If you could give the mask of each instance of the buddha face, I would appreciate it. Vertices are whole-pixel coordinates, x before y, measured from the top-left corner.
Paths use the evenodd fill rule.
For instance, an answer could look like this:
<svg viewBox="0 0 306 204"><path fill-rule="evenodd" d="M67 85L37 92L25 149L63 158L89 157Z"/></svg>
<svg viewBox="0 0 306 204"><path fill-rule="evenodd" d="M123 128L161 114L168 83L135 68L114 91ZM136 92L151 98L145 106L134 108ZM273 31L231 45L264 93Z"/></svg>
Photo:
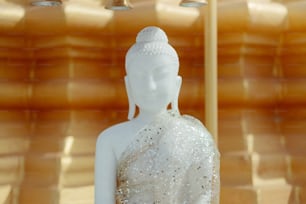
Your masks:
<svg viewBox="0 0 306 204"><path fill-rule="evenodd" d="M169 60L167 56L142 56L142 59L134 62L127 69L127 76L128 80L127 85L130 91L128 91L132 98L135 104L142 110L150 112L157 112L167 108L170 102L176 98L177 98L179 89L180 88L181 78L177 75L178 69L178 65Z"/></svg>

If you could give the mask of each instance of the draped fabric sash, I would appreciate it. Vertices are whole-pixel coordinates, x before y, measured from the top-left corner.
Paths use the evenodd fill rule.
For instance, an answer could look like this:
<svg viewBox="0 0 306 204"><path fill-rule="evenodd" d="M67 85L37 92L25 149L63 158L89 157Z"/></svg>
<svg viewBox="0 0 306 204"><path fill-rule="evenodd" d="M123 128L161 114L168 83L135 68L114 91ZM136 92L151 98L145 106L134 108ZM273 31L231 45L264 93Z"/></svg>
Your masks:
<svg viewBox="0 0 306 204"><path fill-rule="evenodd" d="M117 204L190 204L195 203L199 204L218 203L219 189L219 154L210 135L202 124L196 119L190 116L182 116L175 112L170 111L159 116L151 123L138 132L133 141L123 153L119 161L117 172L117 187L116 198Z"/></svg>

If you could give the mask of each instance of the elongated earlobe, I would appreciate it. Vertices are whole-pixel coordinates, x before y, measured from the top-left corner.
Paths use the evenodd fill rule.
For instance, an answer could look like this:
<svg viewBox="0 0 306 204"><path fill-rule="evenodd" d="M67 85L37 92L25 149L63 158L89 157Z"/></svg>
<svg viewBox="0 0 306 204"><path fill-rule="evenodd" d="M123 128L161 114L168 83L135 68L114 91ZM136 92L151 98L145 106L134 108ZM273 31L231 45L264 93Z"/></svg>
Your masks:
<svg viewBox="0 0 306 204"><path fill-rule="evenodd" d="M130 85L129 85L127 76L126 75L124 79L125 81L125 85L127 93L129 106L128 117L129 120L133 119L135 115L136 108L136 104L134 102L133 98L131 94Z"/></svg>
<svg viewBox="0 0 306 204"><path fill-rule="evenodd" d="M175 111L179 112L178 103L178 99L179 95L182 82L182 80L181 76L178 76L176 82L176 87L173 99L171 102L171 109Z"/></svg>

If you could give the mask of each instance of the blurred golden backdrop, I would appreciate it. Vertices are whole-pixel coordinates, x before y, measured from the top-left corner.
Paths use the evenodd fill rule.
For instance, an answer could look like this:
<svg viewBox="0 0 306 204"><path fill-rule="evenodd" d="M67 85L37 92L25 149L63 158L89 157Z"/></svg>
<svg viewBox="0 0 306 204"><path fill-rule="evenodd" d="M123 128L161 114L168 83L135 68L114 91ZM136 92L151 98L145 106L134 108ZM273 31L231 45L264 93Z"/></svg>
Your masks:
<svg viewBox="0 0 306 204"><path fill-rule="evenodd" d="M93 204L93 198L95 141L99 133L108 126L127 119L128 104L123 81L125 52L134 42L136 34L145 26L154 25L161 27L168 34L169 40L180 56L180 75L184 78L179 102L181 112L193 115L204 121L204 9L178 7L179 0L132 0L134 8L128 11L112 11L104 9L104 2L96 0L64 0L61 7L31 7L32 0L0 0L0 204ZM218 139L221 156L221 204L299 204L306 203L306 18L306 0L218 0L218 76L219 132Z"/></svg>

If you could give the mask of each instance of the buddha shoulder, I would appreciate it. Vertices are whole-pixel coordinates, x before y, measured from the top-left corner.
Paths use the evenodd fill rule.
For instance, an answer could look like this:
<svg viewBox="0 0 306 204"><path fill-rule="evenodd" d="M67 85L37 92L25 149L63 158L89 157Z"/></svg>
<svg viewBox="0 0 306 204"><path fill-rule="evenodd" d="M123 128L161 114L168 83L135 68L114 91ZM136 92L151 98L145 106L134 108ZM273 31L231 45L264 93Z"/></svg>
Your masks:
<svg viewBox="0 0 306 204"><path fill-rule="evenodd" d="M109 127L101 132L99 136L99 139L107 140L109 141L115 139L119 137L123 137L124 136L131 131L132 127L131 126L130 121L126 121L126 122L119 123Z"/></svg>
<svg viewBox="0 0 306 204"><path fill-rule="evenodd" d="M137 131L134 127L132 123L129 121L121 123L120 123L110 127L106 129L99 135L97 143L97 148L113 149L112 150L118 160L121 156L122 152L123 152L134 137Z"/></svg>

